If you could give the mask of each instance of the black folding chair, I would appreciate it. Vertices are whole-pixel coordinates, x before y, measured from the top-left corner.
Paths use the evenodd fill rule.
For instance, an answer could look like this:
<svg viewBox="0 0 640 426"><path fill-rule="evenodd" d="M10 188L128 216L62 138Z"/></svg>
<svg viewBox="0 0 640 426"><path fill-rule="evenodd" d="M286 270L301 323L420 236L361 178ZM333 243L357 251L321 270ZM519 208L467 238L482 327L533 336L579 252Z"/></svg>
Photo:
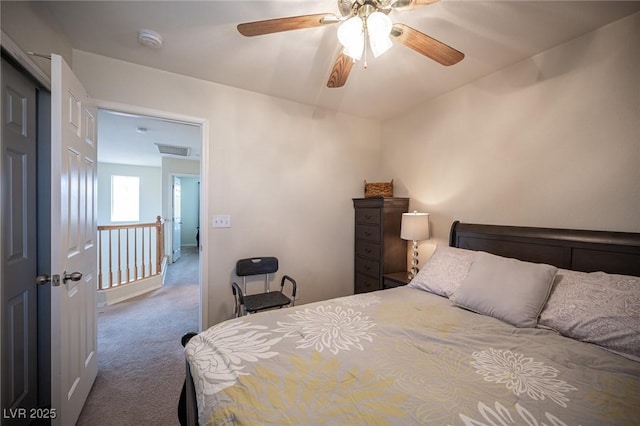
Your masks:
<svg viewBox="0 0 640 426"><path fill-rule="evenodd" d="M236 275L242 278L242 288L236 282L232 282L232 289L235 301L235 306L234 313L237 318L248 313L254 313L259 311L290 306L294 306L297 289L297 284L295 280L286 274L282 277L279 291L270 291L269 275L278 271L278 259L275 257L259 257L257 258L239 259L236 264ZM265 280L263 293L254 294L248 295L246 289L247 277L263 275ZM284 295L284 288L286 280L292 285L291 297Z"/></svg>

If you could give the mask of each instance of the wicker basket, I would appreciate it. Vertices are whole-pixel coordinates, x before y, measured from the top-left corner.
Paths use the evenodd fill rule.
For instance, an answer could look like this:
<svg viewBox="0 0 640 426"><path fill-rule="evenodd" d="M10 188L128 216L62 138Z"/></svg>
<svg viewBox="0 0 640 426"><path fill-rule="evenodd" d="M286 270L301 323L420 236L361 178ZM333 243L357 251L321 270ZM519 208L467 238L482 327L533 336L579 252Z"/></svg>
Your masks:
<svg viewBox="0 0 640 426"><path fill-rule="evenodd" d="M382 182L368 183L365 179L365 187L364 194L365 198L382 197L393 197L393 179L389 182Z"/></svg>

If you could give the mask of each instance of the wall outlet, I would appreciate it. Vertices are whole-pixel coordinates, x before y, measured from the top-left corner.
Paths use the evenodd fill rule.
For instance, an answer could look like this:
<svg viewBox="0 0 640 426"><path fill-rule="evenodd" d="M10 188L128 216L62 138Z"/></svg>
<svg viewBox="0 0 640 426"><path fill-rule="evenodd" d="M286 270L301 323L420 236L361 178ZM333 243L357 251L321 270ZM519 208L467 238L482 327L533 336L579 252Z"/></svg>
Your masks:
<svg viewBox="0 0 640 426"><path fill-rule="evenodd" d="M214 215L213 217L212 215L211 226L213 228L230 228L231 226L231 216L229 215Z"/></svg>

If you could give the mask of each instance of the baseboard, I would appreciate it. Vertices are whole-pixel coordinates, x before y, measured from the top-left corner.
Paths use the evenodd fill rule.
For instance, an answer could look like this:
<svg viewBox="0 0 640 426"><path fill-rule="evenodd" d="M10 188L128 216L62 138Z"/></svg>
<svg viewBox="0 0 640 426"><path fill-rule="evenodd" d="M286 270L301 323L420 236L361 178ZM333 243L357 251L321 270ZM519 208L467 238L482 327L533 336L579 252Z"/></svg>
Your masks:
<svg viewBox="0 0 640 426"><path fill-rule="evenodd" d="M163 287L166 268L163 268L163 274L153 276L135 282L122 285L104 290L98 290L97 295L97 307L103 307L115 304L143 294L162 287Z"/></svg>

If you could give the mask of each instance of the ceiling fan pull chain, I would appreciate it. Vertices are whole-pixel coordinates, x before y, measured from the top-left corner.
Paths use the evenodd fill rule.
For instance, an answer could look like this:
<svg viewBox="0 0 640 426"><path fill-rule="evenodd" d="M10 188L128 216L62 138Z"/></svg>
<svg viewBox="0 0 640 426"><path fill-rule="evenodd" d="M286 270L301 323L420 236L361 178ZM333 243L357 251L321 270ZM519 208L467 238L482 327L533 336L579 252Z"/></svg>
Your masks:
<svg viewBox="0 0 640 426"><path fill-rule="evenodd" d="M363 65L364 69L367 69L368 63L367 65L368 47L370 47L370 42L368 34L367 21L366 19L363 19L363 26L364 48L364 56Z"/></svg>

